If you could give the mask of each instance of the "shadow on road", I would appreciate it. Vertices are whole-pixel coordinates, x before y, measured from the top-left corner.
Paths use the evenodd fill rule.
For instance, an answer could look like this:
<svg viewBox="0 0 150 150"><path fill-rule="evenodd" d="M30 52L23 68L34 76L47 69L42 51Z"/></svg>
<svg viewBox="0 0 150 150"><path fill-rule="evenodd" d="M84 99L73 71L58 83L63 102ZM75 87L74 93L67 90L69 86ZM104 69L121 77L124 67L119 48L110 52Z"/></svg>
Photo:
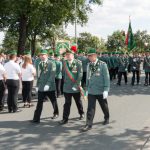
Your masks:
<svg viewBox="0 0 150 150"><path fill-rule="evenodd" d="M50 120L45 120L49 118L44 118L40 124L36 125L31 124L29 121L10 121L0 122L0 126L1 128L5 128L5 130L1 131L0 136L1 136L0 141L0 145L2 150L7 149L7 150L12 149L16 149L20 147L20 146L23 148L19 148L21 149L25 148L34 149L38 149L36 148L43 149L40 147L44 144L50 145L46 148L51 150L55 149L56 150L62 149L69 150L87 150L85 149L94 150L135 150L140 149L141 145L141 143L137 144L138 139L140 142L141 138L145 139L149 136L149 132L146 131L147 127L140 131L129 129L125 129L123 133L117 134L112 136L108 135L108 131L115 130L112 126L115 121L113 121L107 126L103 126L99 123L95 123L92 131L81 133L79 129L83 126L76 121L72 120L67 125L63 126L59 126L58 123ZM76 132L73 135L72 132Z"/></svg>
<svg viewBox="0 0 150 150"><path fill-rule="evenodd" d="M127 95L133 95L137 94L144 95L150 95L150 86L144 86L144 77L141 77L141 81L140 85L136 85L136 82L134 86L131 85L131 76L130 78L129 76L127 85L125 85L124 80L123 78L121 86L119 86L115 83L117 83L117 80L112 81L111 83L109 95L111 96L112 95L122 96Z"/></svg>

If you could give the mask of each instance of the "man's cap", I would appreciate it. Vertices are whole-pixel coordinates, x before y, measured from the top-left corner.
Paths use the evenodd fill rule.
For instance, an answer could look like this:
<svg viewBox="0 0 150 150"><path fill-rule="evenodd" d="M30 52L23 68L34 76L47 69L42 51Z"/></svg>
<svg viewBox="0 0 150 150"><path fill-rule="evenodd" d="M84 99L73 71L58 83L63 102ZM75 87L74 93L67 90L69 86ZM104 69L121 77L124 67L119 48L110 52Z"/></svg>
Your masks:
<svg viewBox="0 0 150 150"><path fill-rule="evenodd" d="M88 55L96 54L96 49L92 48L89 48L87 54Z"/></svg>
<svg viewBox="0 0 150 150"><path fill-rule="evenodd" d="M44 49L40 50L40 53L38 54L48 54L48 51Z"/></svg>

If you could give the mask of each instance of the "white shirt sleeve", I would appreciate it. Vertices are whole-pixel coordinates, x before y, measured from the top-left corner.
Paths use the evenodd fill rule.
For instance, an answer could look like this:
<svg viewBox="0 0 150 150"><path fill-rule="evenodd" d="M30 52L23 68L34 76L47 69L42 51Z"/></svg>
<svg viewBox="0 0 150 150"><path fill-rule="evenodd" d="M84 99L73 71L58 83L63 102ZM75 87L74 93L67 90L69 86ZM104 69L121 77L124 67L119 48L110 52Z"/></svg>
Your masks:
<svg viewBox="0 0 150 150"><path fill-rule="evenodd" d="M1 74L5 74L5 69L1 64L0 66L0 72Z"/></svg>
<svg viewBox="0 0 150 150"><path fill-rule="evenodd" d="M33 75L34 72L34 75L36 71L33 65L30 65L30 71Z"/></svg>
<svg viewBox="0 0 150 150"><path fill-rule="evenodd" d="M21 68L17 63L16 68L16 70L18 74L21 73Z"/></svg>

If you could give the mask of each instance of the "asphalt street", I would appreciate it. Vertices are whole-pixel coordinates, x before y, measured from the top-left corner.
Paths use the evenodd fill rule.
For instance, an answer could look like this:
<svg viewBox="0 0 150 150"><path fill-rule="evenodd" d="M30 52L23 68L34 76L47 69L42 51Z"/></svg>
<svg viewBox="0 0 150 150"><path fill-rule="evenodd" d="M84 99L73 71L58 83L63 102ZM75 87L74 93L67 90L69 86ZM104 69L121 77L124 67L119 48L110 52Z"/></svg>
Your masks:
<svg viewBox="0 0 150 150"><path fill-rule="evenodd" d="M63 97L58 99L58 103L59 107L60 115L56 120L52 120L51 117L53 114L52 104L48 101L44 103L43 110L41 118L41 123L37 125L33 125L28 120L32 120L34 111L36 106L37 99L33 99L34 106L30 108L23 108L23 103L19 100L19 107L22 111L18 113L8 113L6 109L0 113L0 150L24 150L28 149L33 150L150 150L150 86L144 86L144 78L142 77L140 85L131 86L130 83L131 78L129 78L129 82L126 86L122 80L122 86L117 86L115 81L111 82L111 87L108 100L110 112L110 124L106 125L107 126L102 125L103 118L103 114L97 102L97 104L93 128L92 130L83 133L80 129L85 125L86 118L80 122L78 112L74 101L73 101L71 109L70 119L67 125L60 126L58 123L62 118L64 99ZM87 109L87 101L83 100L84 107L85 113Z"/></svg>

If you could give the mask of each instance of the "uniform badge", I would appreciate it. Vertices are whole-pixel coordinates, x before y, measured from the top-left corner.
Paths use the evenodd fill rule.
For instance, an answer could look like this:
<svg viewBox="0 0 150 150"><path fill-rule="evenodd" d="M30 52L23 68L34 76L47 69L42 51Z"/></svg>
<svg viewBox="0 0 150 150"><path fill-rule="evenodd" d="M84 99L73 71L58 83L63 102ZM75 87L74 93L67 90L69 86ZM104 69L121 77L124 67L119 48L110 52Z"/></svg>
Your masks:
<svg viewBox="0 0 150 150"><path fill-rule="evenodd" d="M75 65L72 70L73 73L77 73L77 66Z"/></svg>

